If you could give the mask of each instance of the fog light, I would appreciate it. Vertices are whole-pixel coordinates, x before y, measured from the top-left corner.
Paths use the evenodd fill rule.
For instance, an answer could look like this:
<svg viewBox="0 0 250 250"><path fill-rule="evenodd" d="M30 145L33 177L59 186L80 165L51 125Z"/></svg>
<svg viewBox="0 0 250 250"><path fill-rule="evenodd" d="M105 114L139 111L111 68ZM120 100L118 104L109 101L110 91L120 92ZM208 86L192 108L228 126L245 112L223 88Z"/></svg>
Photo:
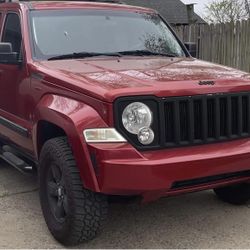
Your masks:
<svg viewBox="0 0 250 250"><path fill-rule="evenodd" d="M152 129L150 128L145 127L141 129L140 130L138 134L138 139L140 143L144 145L148 145L152 143L154 139L154 133Z"/></svg>

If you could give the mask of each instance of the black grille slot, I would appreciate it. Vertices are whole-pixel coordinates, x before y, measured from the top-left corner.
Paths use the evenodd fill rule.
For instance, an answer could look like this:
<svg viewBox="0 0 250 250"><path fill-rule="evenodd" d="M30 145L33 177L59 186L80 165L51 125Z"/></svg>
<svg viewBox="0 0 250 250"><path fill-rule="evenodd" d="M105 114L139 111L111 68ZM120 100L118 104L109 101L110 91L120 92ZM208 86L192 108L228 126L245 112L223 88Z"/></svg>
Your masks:
<svg viewBox="0 0 250 250"><path fill-rule="evenodd" d="M232 109L231 110L232 112L231 116L232 122L231 120L232 128L232 135L237 135L238 131L238 118L237 120L238 116L238 97L232 97L231 101L231 105Z"/></svg>
<svg viewBox="0 0 250 250"><path fill-rule="evenodd" d="M165 147L188 145L203 144L212 142L223 141L246 137L250 135L250 100L249 98L250 94L246 93L241 93L237 94L214 94L203 96L192 96L167 98L165 102L165 131L166 135L165 140Z"/></svg>
<svg viewBox="0 0 250 250"><path fill-rule="evenodd" d="M195 100L194 103L194 139L197 140L201 140L202 138L202 101L200 100Z"/></svg>
<svg viewBox="0 0 250 250"><path fill-rule="evenodd" d="M208 133L208 138L214 138L215 136L215 124L216 120L215 109L215 100L213 99L209 99L207 102L207 115L208 127L207 125L208 130L207 135Z"/></svg>
<svg viewBox="0 0 250 250"><path fill-rule="evenodd" d="M227 134L227 99L225 98L221 98L220 101L220 136L225 137Z"/></svg>
<svg viewBox="0 0 250 250"><path fill-rule="evenodd" d="M165 112L166 123L166 141L167 143L171 143L174 142L174 108L173 103L166 103L165 107L166 113Z"/></svg>
<svg viewBox="0 0 250 250"><path fill-rule="evenodd" d="M179 108L180 110L180 140L183 141L188 141L189 136L188 138L189 132L188 134L189 128L188 124L189 120L188 107L188 102L186 101L181 101L180 104Z"/></svg>
<svg viewBox="0 0 250 250"><path fill-rule="evenodd" d="M242 132L244 133L248 133L249 129L248 130L249 126L249 99L248 100L247 96L243 96L242 99Z"/></svg>

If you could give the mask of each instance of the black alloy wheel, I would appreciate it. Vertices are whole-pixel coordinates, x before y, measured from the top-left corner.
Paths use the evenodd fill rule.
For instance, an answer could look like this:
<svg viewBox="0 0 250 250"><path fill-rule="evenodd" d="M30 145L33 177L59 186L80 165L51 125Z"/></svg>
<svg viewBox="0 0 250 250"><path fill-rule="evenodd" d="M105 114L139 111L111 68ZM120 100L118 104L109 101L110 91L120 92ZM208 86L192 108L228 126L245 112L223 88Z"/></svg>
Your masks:
<svg viewBox="0 0 250 250"><path fill-rule="evenodd" d="M64 182L64 179L60 167L53 163L51 165L47 175L47 181L46 179L47 185L47 192L49 204L49 206L51 209L51 211L55 218L59 222L64 222L66 217L68 213L68 201L67 194Z"/></svg>

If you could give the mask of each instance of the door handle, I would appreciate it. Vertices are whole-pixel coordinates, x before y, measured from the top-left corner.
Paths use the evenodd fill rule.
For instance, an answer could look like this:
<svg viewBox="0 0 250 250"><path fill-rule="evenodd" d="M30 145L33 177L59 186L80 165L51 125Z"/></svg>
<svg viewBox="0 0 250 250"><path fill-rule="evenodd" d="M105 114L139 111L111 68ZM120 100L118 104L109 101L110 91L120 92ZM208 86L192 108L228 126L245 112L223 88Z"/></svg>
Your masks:
<svg viewBox="0 0 250 250"><path fill-rule="evenodd" d="M40 87L36 86L34 89L38 91L41 91L43 89Z"/></svg>

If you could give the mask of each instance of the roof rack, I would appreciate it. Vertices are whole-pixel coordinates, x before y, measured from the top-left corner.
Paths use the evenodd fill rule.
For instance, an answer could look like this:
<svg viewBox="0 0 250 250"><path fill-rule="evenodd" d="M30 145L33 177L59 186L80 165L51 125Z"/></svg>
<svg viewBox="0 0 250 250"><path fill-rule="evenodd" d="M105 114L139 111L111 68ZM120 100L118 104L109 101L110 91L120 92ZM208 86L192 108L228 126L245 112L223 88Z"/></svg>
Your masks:
<svg viewBox="0 0 250 250"><path fill-rule="evenodd" d="M122 2L118 0L77 0L75 1L86 2L92 2L107 3L112 3L121 4ZM30 0L0 0L0 3L13 3L11 2L15 3L21 1L19 2L24 1L32 1ZM71 1L73 0L69 0L67 1Z"/></svg>
<svg viewBox="0 0 250 250"><path fill-rule="evenodd" d="M19 0L0 0L0 3L8 3L15 2L19 2Z"/></svg>

